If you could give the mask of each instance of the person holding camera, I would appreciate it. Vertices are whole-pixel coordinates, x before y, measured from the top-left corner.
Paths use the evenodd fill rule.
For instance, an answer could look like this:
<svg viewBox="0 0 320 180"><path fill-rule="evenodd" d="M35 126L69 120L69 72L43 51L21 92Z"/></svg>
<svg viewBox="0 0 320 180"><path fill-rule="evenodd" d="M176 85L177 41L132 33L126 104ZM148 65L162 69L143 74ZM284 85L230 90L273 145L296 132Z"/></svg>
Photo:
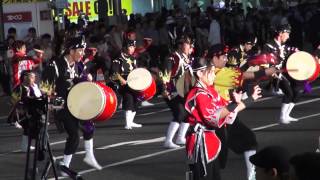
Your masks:
<svg viewBox="0 0 320 180"><path fill-rule="evenodd" d="M18 103L19 107L17 105L15 113L17 110L19 114L20 115L18 119L14 119L16 120L15 125L18 129L23 129L22 139L21 144L21 151L23 152L27 152L28 148L28 140L29 136L34 139L36 135L37 135L35 127L36 126L30 127L31 124L35 125L35 123L28 122L34 120L35 116L34 112L36 111L38 112L34 106L33 106L31 110L30 102L32 98L33 99L41 98L43 94L36 83L36 76L34 72L30 71L22 71L21 76L22 82L17 90L20 95L20 99ZM30 151L36 149L32 146L30 146ZM30 134L31 131L34 134Z"/></svg>
<svg viewBox="0 0 320 180"><path fill-rule="evenodd" d="M68 135L65 146L64 152L64 156L63 161L59 163L62 176L68 176L69 168L73 154L75 153L79 144L79 129L81 129L83 134L84 140L84 145L86 153L84 160L84 162L93 167L101 171L101 167L97 162L93 153L93 140L94 128L92 123L89 129L85 127L88 125L82 122L78 119L71 115L65 103L64 108L56 113L60 116L58 118L62 121L64 128ZM81 76L77 65L80 61L84 54L84 49L86 45L82 38L83 37L75 37L67 40L65 46L65 50L62 55L58 59L53 62L56 74L55 83L56 86L55 91L58 97L62 97L64 100L64 102L67 102L67 96L70 89L76 84L84 80ZM89 75L87 80L90 79ZM80 128L82 126L85 128Z"/></svg>

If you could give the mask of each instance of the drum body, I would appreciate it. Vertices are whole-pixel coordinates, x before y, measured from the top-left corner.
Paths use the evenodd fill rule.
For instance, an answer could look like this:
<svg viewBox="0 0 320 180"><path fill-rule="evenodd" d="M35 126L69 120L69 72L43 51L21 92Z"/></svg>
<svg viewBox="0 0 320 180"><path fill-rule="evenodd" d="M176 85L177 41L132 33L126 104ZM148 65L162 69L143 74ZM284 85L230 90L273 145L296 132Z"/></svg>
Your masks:
<svg viewBox="0 0 320 180"><path fill-rule="evenodd" d="M141 68L137 68L130 72L127 78L127 82L128 86L135 94L137 99L141 101L149 100L150 99L155 95L156 91L156 84L151 74L147 69Z"/></svg>
<svg viewBox="0 0 320 180"><path fill-rule="evenodd" d="M318 76L320 68L319 65L311 54L308 53L303 51L299 51L291 55L288 59L286 65L287 71L290 77L291 77L296 80L301 81L311 81L315 80Z"/></svg>
<svg viewBox="0 0 320 180"><path fill-rule="evenodd" d="M87 120L104 121L110 119L116 110L117 104L117 100L116 95L112 89L105 85L101 83L87 82L81 82L73 87L70 91L67 98L67 106L71 114L78 119L83 120Z"/></svg>
<svg viewBox="0 0 320 180"><path fill-rule="evenodd" d="M188 74L184 73L179 79L178 78L175 84L176 90L179 96L184 97L195 84L196 80L195 77L190 75L190 77ZM190 83L192 84L186 85L186 83L185 85L186 81Z"/></svg>

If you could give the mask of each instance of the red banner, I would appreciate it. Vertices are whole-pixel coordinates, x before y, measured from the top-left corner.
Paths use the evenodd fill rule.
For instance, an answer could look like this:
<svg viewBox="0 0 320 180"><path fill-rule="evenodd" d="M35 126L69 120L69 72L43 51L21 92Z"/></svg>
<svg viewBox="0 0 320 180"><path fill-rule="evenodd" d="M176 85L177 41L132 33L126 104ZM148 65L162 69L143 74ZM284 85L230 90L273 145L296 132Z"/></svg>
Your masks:
<svg viewBox="0 0 320 180"><path fill-rule="evenodd" d="M3 18L5 23L12 23L27 22L31 22L32 20L32 13L30 12L15 12L11 13L4 13Z"/></svg>

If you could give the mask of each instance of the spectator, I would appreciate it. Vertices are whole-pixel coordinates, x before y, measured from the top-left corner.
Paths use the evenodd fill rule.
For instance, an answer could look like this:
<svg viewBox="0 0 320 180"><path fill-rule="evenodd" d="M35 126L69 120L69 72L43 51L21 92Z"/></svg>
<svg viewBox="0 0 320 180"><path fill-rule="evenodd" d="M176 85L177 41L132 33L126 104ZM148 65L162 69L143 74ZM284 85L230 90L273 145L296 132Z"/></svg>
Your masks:
<svg viewBox="0 0 320 180"><path fill-rule="evenodd" d="M8 30L7 39L9 36L13 36L13 37L15 41L17 36L16 29L14 27L10 27Z"/></svg>
<svg viewBox="0 0 320 180"><path fill-rule="evenodd" d="M300 154L293 156L290 160L290 164L293 166L294 172L291 179L296 180L319 180L320 178L320 153L308 152L306 153Z"/></svg>
<svg viewBox="0 0 320 180"><path fill-rule="evenodd" d="M212 19L210 24L209 35L208 39L210 46L217 44L220 44L221 42L221 41L220 24L217 19L217 15L212 13L211 17Z"/></svg>
<svg viewBox="0 0 320 180"><path fill-rule="evenodd" d="M23 40L25 42L27 50L27 52L32 49L34 45L35 45L37 41L37 37L36 30L34 27L30 27L28 30L28 34L26 36Z"/></svg>
<svg viewBox="0 0 320 180"><path fill-rule="evenodd" d="M254 155L250 157L250 162L256 166L256 180L288 180L289 178L289 155L288 151L284 148L280 146L269 146L259 151Z"/></svg>

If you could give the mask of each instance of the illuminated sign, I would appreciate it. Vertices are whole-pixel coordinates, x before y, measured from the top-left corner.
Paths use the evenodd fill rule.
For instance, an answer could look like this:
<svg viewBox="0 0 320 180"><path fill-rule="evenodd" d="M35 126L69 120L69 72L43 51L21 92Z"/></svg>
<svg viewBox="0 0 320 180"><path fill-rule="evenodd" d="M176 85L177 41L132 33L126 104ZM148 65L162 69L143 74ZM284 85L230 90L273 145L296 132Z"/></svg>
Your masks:
<svg viewBox="0 0 320 180"><path fill-rule="evenodd" d="M78 17L80 14L82 12L88 16L90 21L97 20L98 20L98 0L68 0L67 7L68 8L64 9L64 13L68 18L71 22L77 22ZM121 1L122 9L127 9L127 14L133 13L132 12L132 0L123 0ZM107 10L108 16L113 16L113 0L106 0L108 8Z"/></svg>
<svg viewBox="0 0 320 180"><path fill-rule="evenodd" d="M4 22L7 23L12 23L27 22L31 22L32 20L32 16L31 12L15 12L11 13L4 13L3 18L4 16Z"/></svg>
<svg viewBox="0 0 320 180"><path fill-rule="evenodd" d="M2 0L3 2L3 4L7 4L18 3L24 3L37 2L48 1L46 0Z"/></svg>

